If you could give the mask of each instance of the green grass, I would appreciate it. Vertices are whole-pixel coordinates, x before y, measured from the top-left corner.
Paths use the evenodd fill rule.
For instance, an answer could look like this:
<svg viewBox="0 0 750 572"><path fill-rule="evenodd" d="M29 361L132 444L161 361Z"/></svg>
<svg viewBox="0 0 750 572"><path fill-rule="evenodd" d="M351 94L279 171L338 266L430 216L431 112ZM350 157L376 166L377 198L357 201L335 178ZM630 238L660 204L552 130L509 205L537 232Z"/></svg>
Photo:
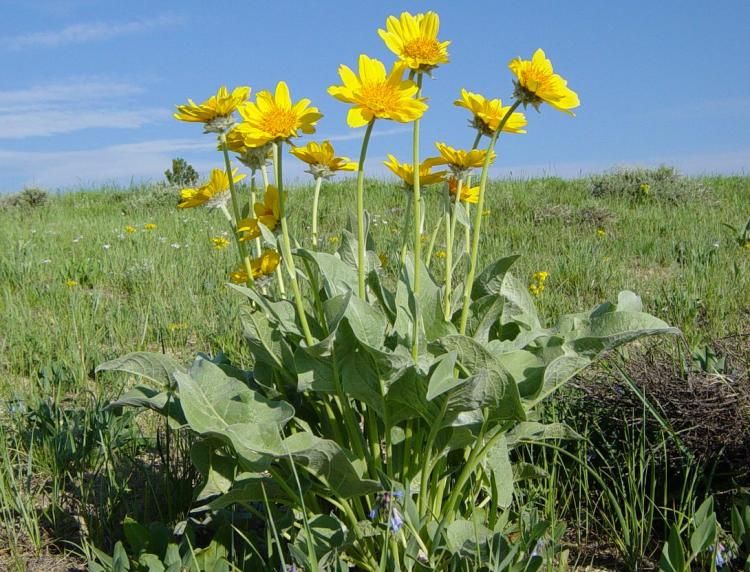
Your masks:
<svg viewBox="0 0 750 572"><path fill-rule="evenodd" d="M148 200L149 189L136 189L133 195L108 191L71 193L52 198L48 205L37 209L8 209L0 214L1 261L0 352L3 375L0 393L7 395L23 386L42 369L53 367L75 387L100 362L128 351L147 349L170 352L188 360L197 351L224 351L241 362L245 355L235 310L240 299L225 288L226 275L236 262L234 249L213 250L209 238L227 230L221 214L202 210L176 210L172 205ZM675 204L669 201L592 197L586 182L554 179L496 182L489 191L481 254L484 262L512 252L523 255L514 272L529 278L534 271L546 270L551 274L540 300L541 312L551 320L562 313L578 310L615 297L622 288L640 293L648 311L681 328L691 345L740 331L750 315L750 252L738 246L722 223L740 225L748 214L749 178L718 178L704 180L711 193ZM367 207L374 216L373 231L379 249L395 263L405 195L397 187L371 181L367 191ZM337 230L345 226L354 197L351 184L337 184L323 189L321 212L323 244L332 250ZM293 188L290 201L296 237L304 242L307 232L310 187ZM428 209L427 229L436 223L436 207ZM157 224L156 230L143 230L145 222ZM442 231L437 238L436 251L442 249ZM126 225L137 227L137 233L125 233ZM439 276L440 258L434 258Z"/></svg>
<svg viewBox="0 0 750 572"><path fill-rule="evenodd" d="M180 500L165 508L151 505L161 496L153 484L148 509L131 497L122 475L111 471L116 464L110 456L128 456L132 470L142 481L155 478L148 470L134 470L147 451L153 452L155 429L146 422L135 437L130 427L117 427L117 435L99 440L82 453L74 447L74 465L60 464L73 431L97 432L109 425L100 408L91 406L119 393L124 378L93 375L93 368L103 361L137 350L165 351L188 363L199 352L223 352L240 365L249 366L236 310L242 299L225 287L228 274L236 265L233 247L215 251L209 239L227 230L221 213L202 209L176 210L174 196L144 186L127 191L103 188L53 196L44 206L0 209L0 399L9 405L21 403L37 412L51 411L50 435L39 435L39 421L0 411L0 541L9 536L2 529L20 531L10 540L18 569L24 569L23 550L39 551L47 537L40 526L66 507L66 490L73 483L82 504L93 504L81 512L98 519L110 508L119 519L127 513L170 521L180 510ZM486 202L480 265L513 252L522 255L513 272L529 281L533 272L544 270L551 274L539 299L541 313L552 323L557 316L615 299L619 290L630 289L642 295L647 311L682 329L691 347L747 330L750 322L750 250L740 247L723 222L739 228L750 214L750 177L691 179L690 187L704 189L700 192L660 198L656 191L647 197L623 193L592 196L589 180L566 181L556 178L493 182ZM397 186L370 180L366 189L366 205L373 217L371 230L379 250L395 266L406 196ZM584 507L587 473L552 463L552 472L568 479L560 486L531 487L524 494L542 499L547 511L578 513L586 522L596 522L595 507ZM336 249L336 238L353 212L354 186L351 181L325 185L321 197L321 238L324 249ZM290 215L294 234L303 245L309 238L310 185L290 189ZM612 474L609 486L620 496L632 495L644 483L630 480L633 474ZM427 192L427 230L437 224L439 196ZM42 517L30 499L44 489L54 509ZM642 442L633 439L639 470L649 464ZM112 523L102 524L97 544L109 544L114 533ZM432 271L441 277L442 258L434 257ZM177 478L159 468L160 482ZM91 473L107 485L91 486ZM444 248L440 231L435 247L436 253ZM103 504L97 495L111 495ZM583 495L570 492L583 486Z"/></svg>

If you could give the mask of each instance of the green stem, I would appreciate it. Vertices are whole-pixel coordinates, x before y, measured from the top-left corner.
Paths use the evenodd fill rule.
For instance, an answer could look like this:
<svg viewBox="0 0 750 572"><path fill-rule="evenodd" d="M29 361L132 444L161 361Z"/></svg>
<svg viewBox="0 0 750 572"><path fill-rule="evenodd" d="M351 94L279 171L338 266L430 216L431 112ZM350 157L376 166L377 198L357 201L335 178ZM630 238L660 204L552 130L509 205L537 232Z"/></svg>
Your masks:
<svg viewBox="0 0 750 572"><path fill-rule="evenodd" d="M404 222L402 228L402 236L400 258L399 277L401 270L404 270L405 265L407 250L409 230L409 222L411 215L411 207L412 203L409 197L407 199L407 205L405 211Z"/></svg>
<svg viewBox="0 0 750 572"><path fill-rule="evenodd" d="M256 178L255 171L253 171L251 177L250 205L250 215L254 217L254 208L257 201L257 197L256 192L257 189L256 184ZM257 237L255 240L256 257L260 257L262 251L262 247L261 238Z"/></svg>
<svg viewBox="0 0 750 572"><path fill-rule="evenodd" d="M413 289L415 310L413 319L412 338L412 356L416 360L418 353L419 312L418 303L418 294L420 290L421 282L421 215L419 142L420 120L415 119L413 129L413 186L414 250ZM420 98L422 83L423 72L417 72L416 77L418 89L416 97Z"/></svg>
<svg viewBox="0 0 750 572"><path fill-rule="evenodd" d="M318 212L319 196L323 177L315 177L315 184L313 201L312 212L312 241L313 245L317 250L318 246Z"/></svg>
<svg viewBox="0 0 750 572"><path fill-rule="evenodd" d="M444 317L447 322L451 319L452 300L453 246L453 221L456 217L452 207L449 187L446 183L444 194L445 211L446 248L445 269L445 292L443 301L444 303ZM456 203L460 201L462 186L462 179L458 178L457 182Z"/></svg>
<svg viewBox="0 0 750 572"><path fill-rule="evenodd" d="M452 489L448 500L444 506L441 520L433 539L433 545L439 540L440 534L447 524L453 517L453 512L456 504L462 493L464 487L471 476L488 451L500 437L504 436L507 431L512 425L513 422L507 422L503 425L484 443L484 433L486 426L486 420L481 429L474 447L472 448L461 472Z"/></svg>
<svg viewBox="0 0 750 572"><path fill-rule="evenodd" d="M421 476L419 500L419 513L423 518L427 506L428 486L429 480L431 473L431 455L434 442L441 427L443 418L447 410L448 400L445 399L438 418L433 422L424 447L424 457L421 466Z"/></svg>
<svg viewBox="0 0 750 572"><path fill-rule="evenodd" d="M358 164L357 187L357 226L358 248L358 284L359 296L362 300L366 299L366 287L365 283L366 269L366 241L364 225L364 167L367 150L375 119L368 123L364 136Z"/></svg>
<svg viewBox="0 0 750 572"><path fill-rule="evenodd" d="M283 188L282 167L282 141L278 141L276 144L277 173L276 178L279 200L279 209L282 237L283 261L284 259L289 276L299 319L308 346L313 345L314 339L311 333L307 319L299 285L297 278L297 273L293 258L286 215L285 201Z"/></svg>
<svg viewBox="0 0 750 572"><path fill-rule="evenodd" d="M482 136L482 132L481 131L477 129L477 133L472 146L472 150L473 150L477 149L480 142Z"/></svg>
<svg viewBox="0 0 750 572"><path fill-rule="evenodd" d="M230 222L232 233L234 237L241 263L244 265L246 273L248 277L246 283L248 287L254 286L254 281L251 268L250 259L247 253L244 243L240 241L239 233L237 231L237 224L241 219L239 204L235 187L226 139L226 136L223 132L219 137L219 139L223 154L233 210L234 220Z"/></svg>
<svg viewBox="0 0 750 572"><path fill-rule="evenodd" d="M428 248L425 259L425 265L429 268L431 261L438 232L439 232L440 228L440 224L437 224L431 234L430 240L428 246Z"/></svg>
<svg viewBox="0 0 750 572"><path fill-rule="evenodd" d="M510 107L500 122L492 137L487 149L481 175L480 182L479 197L474 220L471 253L469 270L464 287L464 297L459 330L461 334L465 334L468 318L472 286L475 275L478 256L481 222L485 195L491 158L498 137L508 120L521 103L520 101L515 101Z"/></svg>

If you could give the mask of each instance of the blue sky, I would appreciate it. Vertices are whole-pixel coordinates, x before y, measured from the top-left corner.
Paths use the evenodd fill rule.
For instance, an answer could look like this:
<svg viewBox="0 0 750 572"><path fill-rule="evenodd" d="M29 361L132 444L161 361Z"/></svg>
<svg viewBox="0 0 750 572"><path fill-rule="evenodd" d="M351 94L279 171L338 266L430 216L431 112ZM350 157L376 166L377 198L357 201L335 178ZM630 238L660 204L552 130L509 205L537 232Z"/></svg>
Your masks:
<svg viewBox="0 0 750 572"><path fill-rule="evenodd" d="M173 106L190 98L203 101L221 85L250 85L255 93L286 79L294 99L309 97L325 115L314 138L332 138L339 153L357 157L362 133L345 126L347 106L327 96L326 87L338 81L337 68L342 62L354 68L360 52L390 63L393 57L376 34L389 14L435 10L441 15L440 39L451 40L449 65L439 68L424 88L431 107L423 120L422 155L433 154L436 139L458 147L471 144L467 112L452 105L461 88L508 100L513 82L506 63L514 56L529 57L538 46L544 48L558 71L580 95L582 105L573 119L548 107L538 114L530 108L528 134L501 138L495 176L556 175L570 177L624 165L673 164L686 173L748 173L750 165L750 1L673 0L617 2L503 2L488 0L470 2L252 1L214 3L191 1L0 0L0 184L0 193L34 184L53 189L111 182L159 180L173 157L184 157L203 173L220 164L209 136L202 135L199 126L172 120ZM371 174L385 175L381 163L388 151L406 159L410 146L409 127L383 120L376 127L368 164Z"/></svg>

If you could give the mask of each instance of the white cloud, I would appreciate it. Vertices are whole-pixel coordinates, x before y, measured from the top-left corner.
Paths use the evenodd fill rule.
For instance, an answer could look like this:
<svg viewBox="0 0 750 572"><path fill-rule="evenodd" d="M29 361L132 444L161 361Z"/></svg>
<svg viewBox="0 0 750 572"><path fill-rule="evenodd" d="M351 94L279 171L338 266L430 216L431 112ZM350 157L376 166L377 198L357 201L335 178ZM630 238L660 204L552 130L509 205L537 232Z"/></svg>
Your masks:
<svg viewBox="0 0 750 572"><path fill-rule="evenodd" d="M17 181L17 187L34 184L53 189L107 182L127 182L133 180L162 180L164 170L170 166L172 158L178 155L185 156L198 171L205 174L212 168L220 165L218 159L211 162L209 152L216 147L213 142L190 139L164 139L136 143L115 145L89 150L35 152L31 151L0 151L0 169L4 174L4 179ZM8 188L0 190L11 191L15 189Z"/></svg>
<svg viewBox="0 0 750 572"><path fill-rule="evenodd" d="M0 91L0 139L17 139L35 136L46 136L77 131L90 128L138 128L170 117L171 113L168 109L142 108L133 108L130 98L146 91L140 86L129 82L109 80L105 78L70 78L66 81L40 85L22 89Z"/></svg>
<svg viewBox="0 0 750 572"><path fill-rule="evenodd" d="M87 43L97 41L101 41L124 36L141 33L161 28L174 26L182 23L182 18L173 14L165 14L157 17L117 23L111 22L97 22L83 23L71 25L59 30L29 33L0 39L0 46L7 50L21 50L29 48L52 48L66 45Z"/></svg>
<svg viewBox="0 0 750 572"><path fill-rule="evenodd" d="M143 87L129 82L110 80L104 78L70 77L66 81L39 85L22 89L0 91L0 113L25 109L36 109L40 107L87 103L105 98L134 96L144 92Z"/></svg>

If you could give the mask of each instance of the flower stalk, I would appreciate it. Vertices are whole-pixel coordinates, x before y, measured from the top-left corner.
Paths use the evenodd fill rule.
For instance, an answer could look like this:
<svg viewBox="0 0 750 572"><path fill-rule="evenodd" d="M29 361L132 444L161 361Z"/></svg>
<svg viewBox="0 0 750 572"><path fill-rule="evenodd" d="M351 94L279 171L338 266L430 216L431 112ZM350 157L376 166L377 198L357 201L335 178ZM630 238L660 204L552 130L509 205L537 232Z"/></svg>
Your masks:
<svg viewBox="0 0 750 572"><path fill-rule="evenodd" d="M412 357L416 360L418 353L419 311L418 300L421 283L421 208L420 185L420 166L419 151L420 119L414 119L413 130L413 209L414 233L414 260L413 277L414 310L412 334ZM417 72L416 77L418 89L416 98L420 98L421 94L423 72Z"/></svg>
<svg viewBox="0 0 750 572"><path fill-rule="evenodd" d="M279 200L279 209L282 239L283 259L288 272L297 312L307 345L312 345L314 342L307 319L299 285L297 278L297 273L293 258L286 214L286 207L283 187L282 166L282 140L275 143L275 154L277 173L276 175Z"/></svg>
<svg viewBox="0 0 750 572"><path fill-rule="evenodd" d="M463 298L463 303L459 329L461 334L465 334L468 318L472 286L476 272L482 216L490 163L496 142L501 131L513 113L521 104L521 100L516 100L509 108L491 137L487 150L481 174L479 196L474 218L473 231L469 269L464 287Z"/></svg>
<svg viewBox="0 0 750 572"><path fill-rule="evenodd" d="M312 244L317 250L318 246L318 208L320 191L323 177L317 176L315 179L315 184L313 201L312 212Z"/></svg>
<svg viewBox="0 0 750 572"><path fill-rule="evenodd" d="M363 140L358 164L357 183L357 229L358 251L358 285L359 297L364 300L366 297L366 286L365 282L366 272L366 241L364 223L364 170L365 160L369 142L375 121L374 117L367 125Z"/></svg>
<svg viewBox="0 0 750 572"><path fill-rule="evenodd" d="M221 133L219 137L220 143L222 149L228 181L234 218L230 223L233 236L238 249L238 254L247 274L247 286L251 288L254 284L250 259L247 253L244 243L240 241L239 235L237 231L237 222L241 219L240 215L239 202L237 197L231 165L225 133Z"/></svg>

